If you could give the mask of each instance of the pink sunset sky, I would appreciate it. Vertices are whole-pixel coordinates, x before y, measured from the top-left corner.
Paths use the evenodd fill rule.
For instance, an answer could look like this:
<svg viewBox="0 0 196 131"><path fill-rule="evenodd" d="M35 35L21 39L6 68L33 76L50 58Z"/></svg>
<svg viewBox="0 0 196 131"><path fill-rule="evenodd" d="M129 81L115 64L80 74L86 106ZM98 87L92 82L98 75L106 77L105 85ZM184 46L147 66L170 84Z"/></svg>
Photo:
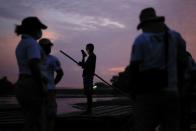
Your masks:
<svg viewBox="0 0 196 131"><path fill-rule="evenodd" d="M37 16L49 27L44 33L44 37L49 37L53 42L55 44L51 53L60 59L64 72L64 76L62 80L58 85L58 87L71 88L82 88L82 78L81 76L82 72L81 68L60 53L59 50L63 50L77 60L81 60L81 54L80 50L85 48L86 43L91 42L95 44L95 51L97 58L96 74L97 74L109 82L113 75L118 75L119 72L123 71L128 64L130 60L131 47L135 37L142 31L137 31L136 27L139 21L138 17L141 9L148 7L154 7L157 11L157 15L161 15L166 17L166 23L170 28L180 32L187 43L187 49L192 54L194 59L196 59L196 7L196 0L117 0L43 0L0 0L0 45L0 78L7 75L7 78L13 82L16 82L18 74L18 69L15 56L15 49L17 44L20 39L14 33L15 24L19 24L24 17L31 16ZM100 80L95 79L95 82Z"/></svg>

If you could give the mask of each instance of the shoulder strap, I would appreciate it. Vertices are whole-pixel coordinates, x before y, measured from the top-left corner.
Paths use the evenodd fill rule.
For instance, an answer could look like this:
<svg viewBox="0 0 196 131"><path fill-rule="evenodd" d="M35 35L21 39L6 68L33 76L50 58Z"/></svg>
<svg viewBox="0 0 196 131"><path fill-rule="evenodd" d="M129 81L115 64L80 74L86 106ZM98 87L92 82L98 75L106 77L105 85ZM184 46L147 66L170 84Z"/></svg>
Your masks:
<svg viewBox="0 0 196 131"><path fill-rule="evenodd" d="M164 45L165 49L164 47L165 59L165 67L167 70L168 66L168 60L169 54L168 56L169 48L169 34L168 30L166 30L164 36Z"/></svg>
<svg viewBox="0 0 196 131"><path fill-rule="evenodd" d="M166 73L165 71L166 75L165 73L166 77L165 75L167 83L168 86L168 67L169 53L169 34L168 29L165 30L164 39L164 45L165 49L164 47L165 59L165 67Z"/></svg>

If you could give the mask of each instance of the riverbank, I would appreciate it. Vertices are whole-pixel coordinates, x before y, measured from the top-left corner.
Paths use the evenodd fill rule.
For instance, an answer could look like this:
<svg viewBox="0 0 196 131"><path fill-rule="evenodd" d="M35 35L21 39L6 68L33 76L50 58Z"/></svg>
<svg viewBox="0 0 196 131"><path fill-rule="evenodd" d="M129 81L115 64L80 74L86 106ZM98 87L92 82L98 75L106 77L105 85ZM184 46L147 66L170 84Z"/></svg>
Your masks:
<svg viewBox="0 0 196 131"><path fill-rule="evenodd" d="M57 97L77 97L81 96L80 97L84 96L84 92L83 92L84 90L83 89L79 89L65 88L57 88L53 90L56 92ZM93 95L98 96L120 96L121 94L115 90L111 88L107 88L105 89L94 89L93 94ZM11 92L2 93L1 92L0 97L3 96L15 96L15 90L14 90Z"/></svg>
<svg viewBox="0 0 196 131"><path fill-rule="evenodd" d="M84 90L82 89L55 89L56 95L58 97L85 97L84 92ZM117 97L122 95L113 89L111 88L107 88L109 89L96 89L93 91L93 95L96 97L108 97L106 96L110 97L113 96Z"/></svg>

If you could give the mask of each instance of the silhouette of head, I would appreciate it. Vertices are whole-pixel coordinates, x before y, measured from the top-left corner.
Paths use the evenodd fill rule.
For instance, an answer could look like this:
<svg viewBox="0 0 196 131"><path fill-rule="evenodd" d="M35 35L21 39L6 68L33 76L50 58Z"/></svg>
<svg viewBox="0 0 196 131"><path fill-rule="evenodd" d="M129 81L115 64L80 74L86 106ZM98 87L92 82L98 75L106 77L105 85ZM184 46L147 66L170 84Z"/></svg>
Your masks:
<svg viewBox="0 0 196 131"><path fill-rule="evenodd" d="M46 54L47 55L49 55L51 52L51 48L53 45L53 43L47 38L43 38L39 40L39 43L42 48Z"/></svg>
<svg viewBox="0 0 196 131"><path fill-rule="evenodd" d="M162 22L166 21L165 20L165 17L163 16L157 16L156 13L155 9L151 7L147 8L146 8L141 11L140 16L139 15L140 22L137 27L138 30L142 28L149 23Z"/></svg>
<svg viewBox="0 0 196 131"><path fill-rule="evenodd" d="M35 38L36 39L40 39L42 35L42 31L41 30L47 29L47 26L42 23L38 18L34 16L29 16L31 17L27 17L22 20L21 25L16 25L15 32L17 35L26 34L31 36Z"/></svg>
<svg viewBox="0 0 196 131"><path fill-rule="evenodd" d="M94 49L94 45L92 43L88 43L86 46L86 50L88 54L89 54L93 53Z"/></svg>

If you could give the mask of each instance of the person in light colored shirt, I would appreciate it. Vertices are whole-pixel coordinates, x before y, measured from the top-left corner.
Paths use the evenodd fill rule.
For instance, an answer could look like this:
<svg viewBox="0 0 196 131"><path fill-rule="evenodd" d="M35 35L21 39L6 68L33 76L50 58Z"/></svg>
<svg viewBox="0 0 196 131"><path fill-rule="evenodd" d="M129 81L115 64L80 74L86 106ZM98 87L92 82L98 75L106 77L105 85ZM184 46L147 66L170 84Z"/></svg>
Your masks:
<svg viewBox="0 0 196 131"><path fill-rule="evenodd" d="M44 70L46 77L47 75L48 81L47 87L48 89L46 103L46 130L49 131L53 131L55 122L55 120L57 112L57 106L55 92L55 88L56 84L58 84L62 78L64 73L63 72L60 62L57 57L54 56L49 53L51 53L51 49L53 45L53 43L47 38L43 38L39 40L39 43L44 52L46 56L46 59L43 65Z"/></svg>
<svg viewBox="0 0 196 131"><path fill-rule="evenodd" d="M42 30L46 29L48 27L42 23L37 17L31 16L23 19L21 25L16 25L15 32L19 37L21 34L21 39L15 50L18 66L19 72L19 76L18 80L16 84L16 97L22 109L24 116L24 131L44 131L45 129L44 105L44 102L46 90L46 83L47 83L46 79L43 74L41 66L42 66L43 57L41 52L41 48L37 42L38 38L39 40L42 36Z"/></svg>
<svg viewBox="0 0 196 131"><path fill-rule="evenodd" d="M185 42L179 33L168 28L164 22L166 17L161 16L157 16L154 8L150 7L142 10L140 14L140 22L137 28L142 30L142 32L135 40L132 47L131 57L130 64L130 74L133 79L134 96L136 107L134 115L134 131L153 131L159 124L162 131L179 131L181 128L180 96L179 83L179 74L181 74L180 78L184 77L183 73L180 73L181 69L179 68L186 65L186 59L187 59Z"/></svg>

